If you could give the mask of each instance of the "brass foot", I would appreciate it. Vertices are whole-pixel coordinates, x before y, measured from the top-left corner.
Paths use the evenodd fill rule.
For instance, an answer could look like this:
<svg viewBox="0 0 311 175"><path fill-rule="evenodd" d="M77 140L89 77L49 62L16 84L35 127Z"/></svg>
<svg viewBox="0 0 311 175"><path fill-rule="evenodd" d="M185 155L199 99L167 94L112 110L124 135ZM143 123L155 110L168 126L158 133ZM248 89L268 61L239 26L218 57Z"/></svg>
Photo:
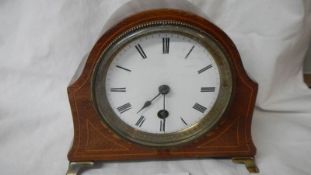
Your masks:
<svg viewBox="0 0 311 175"><path fill-rule="evenodd" d="M66 175L78 175L79 171L83 168L89 168L93 166L94 164L94 162L70 162L68 167L68 171L67 171Z"/></svg>
<svg viewBox="0 0 311 175"><path fill-rule="evenodd" d="M255 158L253 157L236 157L232 158L232 161L235 163L245 164L246 167L250 174L251 173L259 173L259 170L257 166L256 167Z"/></svg>

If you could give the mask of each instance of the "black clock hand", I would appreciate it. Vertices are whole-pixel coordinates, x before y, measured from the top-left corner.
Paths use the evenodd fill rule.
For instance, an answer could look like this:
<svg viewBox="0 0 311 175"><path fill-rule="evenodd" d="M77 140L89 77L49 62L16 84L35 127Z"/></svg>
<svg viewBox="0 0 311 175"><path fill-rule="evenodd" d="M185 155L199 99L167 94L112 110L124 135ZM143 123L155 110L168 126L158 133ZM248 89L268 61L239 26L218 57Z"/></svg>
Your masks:
<svg viewBox="0 0 311 175"><path fill-rule="evenodd" d="M163 109L159 111L158 112L157 114L159 118L163 120L162 123L160 130L165 131L165 120L169 115L169 113L166 109L166 93L167 95L169 91L169 87L167 85L167 91L166 89L165 93L161 93L163 94Z"/></svg>
<svg viewBox="0 0 311 175"><path fill-rule="evenodd" d="M162 94L160 93L158 93L155 97L150 100L146 101L142 107L137 113L138 113L144 109L145 108L151 105L153 100L154 100L160 95Z"/></svg>
<svg viewBox="0 0 311 175"><path fill-rule="evenodd" d="M165 110L165 99L166 101L165 97L166 97L164 93L163 95L163 110Z"/></svg>
<svg viewBox="0 0 311 175"><path fill-rule="evenodd" d="M142 107L137 113L138 113L144 109L144 108L149 107L152 103L152 101L156 99L160 94L164 94L163 95L167 94L170 90L169 86L165 85L160 85L162 86L159 86L158 90L159 92L155 97L150 100L146 101Z"/></svg>

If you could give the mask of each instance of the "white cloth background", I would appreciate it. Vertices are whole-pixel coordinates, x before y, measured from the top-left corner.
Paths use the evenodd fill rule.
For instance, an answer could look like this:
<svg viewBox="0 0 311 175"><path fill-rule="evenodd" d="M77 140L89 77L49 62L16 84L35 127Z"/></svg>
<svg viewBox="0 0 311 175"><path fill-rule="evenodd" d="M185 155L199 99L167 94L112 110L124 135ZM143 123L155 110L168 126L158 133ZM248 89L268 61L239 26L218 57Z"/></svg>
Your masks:
<svg viewBox="0 0 311 175"><path fill-rule="evenodd" d="M67 161L66 154L69 149L73 135L73 129L70 109L67 97L66 88L80 61L88 52L98 38L105 23L115 10L125 3L125 0L116 0L112 1L62 0L45 1L41 0L0 0L0 156L0 174L15 175L28 174L37 175L42 174L47 175L64 174L67 169ZM191 0L193 4L202 10L210 20L223 29L235 42L241 55L244 66L251 77L260 84L252 128L254 140L258 150L257 162L262 174L269 175L307 175L311 173L311 92L302 81L302 64L311 36L311 2L306 0ZM160 161L120 163L106 163L83 173L112 175L135 174L139 175L165 173L189 172L193 175L214 175L249 174L243 166L234 164L229 160L204 159L200 160Z"/></svg>

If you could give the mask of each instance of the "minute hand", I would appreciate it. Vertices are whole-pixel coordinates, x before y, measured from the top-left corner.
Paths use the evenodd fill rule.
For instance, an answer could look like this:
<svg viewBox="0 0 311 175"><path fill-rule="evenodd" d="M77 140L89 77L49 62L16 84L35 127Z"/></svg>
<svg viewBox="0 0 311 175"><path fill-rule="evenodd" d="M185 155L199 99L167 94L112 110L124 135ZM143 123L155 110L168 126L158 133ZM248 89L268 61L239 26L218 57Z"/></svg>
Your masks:
<svg viewBox="0 0 311 175"><path fill-rule="evenodd" d="M145 108L151 105L152 104L152 100L153 101L162 93L158 93L155 97L150 100L146 101L143 106L137 113L138 113L144 109Z"/></svg>

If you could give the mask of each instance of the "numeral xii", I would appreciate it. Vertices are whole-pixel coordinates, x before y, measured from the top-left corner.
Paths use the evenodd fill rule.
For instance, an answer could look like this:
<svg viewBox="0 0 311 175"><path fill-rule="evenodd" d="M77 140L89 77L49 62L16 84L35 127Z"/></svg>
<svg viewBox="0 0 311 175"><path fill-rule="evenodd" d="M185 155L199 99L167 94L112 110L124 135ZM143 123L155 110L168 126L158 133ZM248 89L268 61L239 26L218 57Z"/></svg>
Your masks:
<svg viewBox="0 0 311 175"><path fill-rule="evenodd" d="M163 37L165 38L162 38L162 44L163 54L169 54L170 40L171 39L167 37Z"/></svg>

